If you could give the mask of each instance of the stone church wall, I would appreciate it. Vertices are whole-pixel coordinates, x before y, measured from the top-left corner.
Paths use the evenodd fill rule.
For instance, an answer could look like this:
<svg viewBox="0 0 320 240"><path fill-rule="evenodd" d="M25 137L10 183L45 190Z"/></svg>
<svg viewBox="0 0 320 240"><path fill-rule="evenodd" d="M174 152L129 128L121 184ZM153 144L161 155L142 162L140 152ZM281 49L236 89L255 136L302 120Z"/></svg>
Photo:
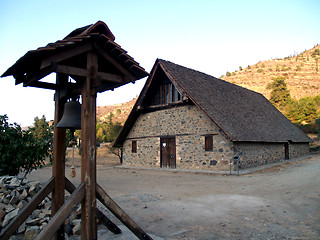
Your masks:
<svg viewBox="0 0 320 240"><path fill-rule="evenodd" d="M232 143L225 137L205 114L194 105L189 105L166 109L140 115L131 130L123 146L123 163L125 166L148 167L160 167L160 137L176 136L176 168L185 169L204 169L227 170L230 158L233 154L233 150ZM213 135L213 151L205 151L205 136ZM132 140L137 141L137 152L132 154Z"/></svg>
<svg viewBox="0 0 320 240"><path fill-rule="evenodd" d="M237 142L233 143L225 137L223 133L219 131L218 127L195 105L187 105L141 114L136 121L123 145L123 166L160 168L160 137L175 137L176 143L176 168L181 169L223 170L228 171L230 166L229 163L232 156L242 154L240 165L242 169L284 160L285 156L284 143L253 143ZM307 154L309 150L308 143L301 144L295 143L289 143L289 156L292 158ZM212 151L205 151L205 136L211 135L213 139L213 147ZM132 141L137 141L137 153L132 153Z"/></svg>

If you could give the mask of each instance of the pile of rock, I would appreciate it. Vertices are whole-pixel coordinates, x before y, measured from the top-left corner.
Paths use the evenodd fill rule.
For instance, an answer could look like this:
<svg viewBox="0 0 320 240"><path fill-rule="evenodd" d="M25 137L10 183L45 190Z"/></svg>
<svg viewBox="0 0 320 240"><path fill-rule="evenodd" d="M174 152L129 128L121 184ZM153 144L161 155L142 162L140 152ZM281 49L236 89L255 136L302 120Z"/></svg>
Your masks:
<svg viewBox="0 0 320 240"><path fill-rule="evenodd" d="M0 230L4 228L16 217L19 212L32 198L41 188L39 182L34 182L14 176L5 176L0 178ZM51 193L40 204L18 229L16 233L19 235L24 235L24 239L34 239L38 234L48 223L51 216ZM65 222L65 227L67 235L79 235L81 226L81 210L79 205L76 208L70 216Z"/></svg>

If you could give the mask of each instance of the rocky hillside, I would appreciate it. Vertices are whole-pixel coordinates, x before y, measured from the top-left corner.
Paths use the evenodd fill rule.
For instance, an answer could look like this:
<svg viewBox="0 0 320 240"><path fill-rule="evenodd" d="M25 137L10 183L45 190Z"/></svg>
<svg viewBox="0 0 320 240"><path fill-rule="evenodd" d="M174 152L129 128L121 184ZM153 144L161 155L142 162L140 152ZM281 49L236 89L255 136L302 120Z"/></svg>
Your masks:
<svg viewBox="0 0 320 240"><path fill-rule="evenodd" d="M295 56L290 56L283 59L275 59L263 61L259 61L257 64L244 68L244 67L233 73L227 73L227 76L221 78L227 81L252 90L261 93L269 99L270 91L266 89L268 83L272 82L272 77L282 76L286 76L287 85L292 97L299 99L303 97L320 95L320 71L319 67L320 51L320 45L318 45L313 48L305 51ZM135 103L137 99L136 98L126 103L99 107L97 109L97 120L107 121L111 112L113 115L113 121L124 123Z"/></svg>
<svg viewBox="0 0 320 240"><path fill-rule="evenodd" d="M108 121L108 117L110 114L111 112L113 115L113 119L112 117L113 122L120 122L123 124L127 118L137 99L138 98L135 98L130 101L125 103L118 104L106 106L103 106L97 107L97 120L106 121Z"/></svg>
<svg viewBox="0 0 320 240"><path fill-rule="evenodd" d="M315 96L320 94L320 71L319 67L320 51L320 45L318 45L313 48L305 51L295 56L290 56L283 59L275 59L263 61L259 61L257 64L244 68L244 66L240 67L238 71L231 73L228 72L222 79L260 93L261 93L269 99L271 91L266 89L267 84L271 82L273 77L281 76L285 76L287 85L291 93L291 96L297 99L308 96Z"/></svg>

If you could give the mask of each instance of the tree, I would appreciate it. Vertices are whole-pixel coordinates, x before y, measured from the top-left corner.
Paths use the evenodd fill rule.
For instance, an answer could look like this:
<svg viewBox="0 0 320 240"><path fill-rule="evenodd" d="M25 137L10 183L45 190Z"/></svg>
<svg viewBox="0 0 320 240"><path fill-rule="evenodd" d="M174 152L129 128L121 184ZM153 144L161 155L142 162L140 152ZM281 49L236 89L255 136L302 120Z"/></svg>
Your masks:
<svg viewBox="0 0 320 240"><path fill-rule="evenodd" d="M278 108L281 108L285 106L291 99L290 91L287 88L286 82L285 81L285 77L279 76L280 77L275 77L271 80L273 80L273 82L268 84L267 87L267 89L271 89L271 91L270 102Z"/></svg>
<svg viewBox="0 0 320 240"><path fill-rule="evenodd" d="M48 152L47 145L42 142L37 140L29 129L27 131L23 131L18 123L9 124L7 115L0 115L0 168L1 170L0 175L17 175L21 170L25 170L27 172L25 174L29 173L31 170L43 165L44 163L44 159L48 156Z"/></svg>
<svg viewBox="0 0 320 240"><path fill-rule="evenodd" d="M43 114L42 118L36 117L34 119L34 126L29 128L30 133L32 134L36 141L37 141L44 146L43 147L47 149L47 153L46 154L50 159L52 162L53 142L53 125L50 126L48 122L47 122L45 117Z"/></svg>
<svg viewBox="0 0 320 240"><path fill-rule="evenodd" d="M296 100L292 100L286 107L286 112L285 114L288 119L295 124L309 124L313 122L320 117L318 110L319 103L318 105L317 100L318 98L319 100L319 96L315 97L307 97L303 98L298 101Z"/></svg>
<svg viewBox="0 0 320 240"><path fill-rule="evenodd" d="M120 122L113 122L113 117L114 117L113 113L109 113L108 118L107 116L107 121L101 121L97 122L96 131L96 135L97 143L107 142L111 142L115 141L115 140L122 128L122 126Z"/></svg>

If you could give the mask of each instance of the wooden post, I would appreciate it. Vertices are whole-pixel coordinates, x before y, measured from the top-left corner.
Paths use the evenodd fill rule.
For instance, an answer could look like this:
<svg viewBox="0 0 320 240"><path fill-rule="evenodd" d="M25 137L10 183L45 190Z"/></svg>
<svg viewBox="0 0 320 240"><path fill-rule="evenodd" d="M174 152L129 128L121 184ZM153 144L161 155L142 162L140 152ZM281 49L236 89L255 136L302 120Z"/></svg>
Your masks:
<svg viewBox="0 0 320 240"><path fill-rule="evenodd" d="M96 92L97 72L98 68L97 55L92 52L87 52L87 70L91 73L90 75L83 84L82 89L82 112L81 129L82 143L81 166L81 182L85 184L85 198L82 202L81 207L81 217L82 221L81 228L81 240L88 240L97 239L96 218L96 142Z"/></svg>
<svg viewBox="0 0 320 240"><path fill-rule="evenodd" d="M65 143L66 129L62 128L55 127L62 117L64 109L64 105L66 100L60 98L60 92L58 88L55 93L55 108L54 127L53 150L52 175L55 179L55 184L54 189L52 193L52 216L57 212L64 203L65 176ZM56 82L60 89L67 84L68 80L68 76L66 75L56 73ZM56 234L56 239L64 239L64 224L59 229Z"/></svg>

